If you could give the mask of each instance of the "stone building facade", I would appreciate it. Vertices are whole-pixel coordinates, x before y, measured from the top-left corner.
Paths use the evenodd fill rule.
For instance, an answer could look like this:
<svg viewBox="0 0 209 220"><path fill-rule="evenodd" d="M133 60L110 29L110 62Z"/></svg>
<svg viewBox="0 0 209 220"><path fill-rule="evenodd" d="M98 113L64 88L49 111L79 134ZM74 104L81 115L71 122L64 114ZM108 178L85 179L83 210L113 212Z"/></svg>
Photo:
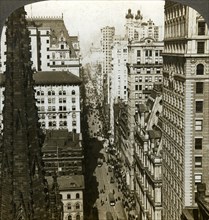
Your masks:
<svg viewBox="0 0 209 220"><path fill-rule="evenodd" d="M135 213L139 220L151 219L154 220L159 220L163 219L162 216L162 141L161 122L159 117L162 111L162 84L155 84L154 90L153 90L146 103L142 104L139 104L138 109L136 115L136 128L134 137L135 139L135 148L134 159L135 163L134 172L134 179L135 185L134 189L135 199Z"/></svg>
<svg viewBox="0 0 209 220"><path fill-rule="evenodd" d="M81 82L80 78L69 72L61 71L47 71L43 72L37 72L33 74L33 78L35 81L35 92L36 104L38 111L39 120L41 127L44 131L48 129L52 130L61 129L66 129L71 132L80 133L80 113L81 109L80 104L80 88ZM3 119L3 114L2 114L4 103L4 93L5 87L4 83L5 79L3 74L0 75L0 110L1 132L4 126Z"/></svg>
<svg viewBox="0 0 209 220"><path fill-rule="evenodd" d="M209 153L207 148L209 141L208 135L209 123L209 117L208 113L209 105L208 99L209 63L209 39L208 28L202 16L192 9L187 6L170 1L165 1L165 33L163 59L164 60L163 75L163 116L162 118L163 126L163 198L164 220L180 219L184 209L197 207L195 200L196 184L202 182L209 183L208 168L208 157Z"/></svg>

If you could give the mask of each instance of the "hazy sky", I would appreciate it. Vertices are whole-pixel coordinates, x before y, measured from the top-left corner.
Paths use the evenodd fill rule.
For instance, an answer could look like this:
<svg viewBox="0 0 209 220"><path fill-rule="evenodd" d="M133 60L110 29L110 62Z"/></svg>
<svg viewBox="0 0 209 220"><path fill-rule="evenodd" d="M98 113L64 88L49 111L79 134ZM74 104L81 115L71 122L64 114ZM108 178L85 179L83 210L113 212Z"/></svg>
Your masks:
<svg viewBox="0 0 209 220"><path fill-rule="evenodd" d="M29 17L30 16L61 16L63 12L64 21L70 35L79 35L81 50L86 50L94 41L97 45L100 40L100 31L102 27L107 26L115 26L116 30L116 34L121 34L125 29L125 16L129 8L132 10L132 13L136 14L137 10L140 10L146 22L150 17L156 24L161 26L163 25L164 11L164 1L154 0L155 1L147 0L134 0L136 1L128 0L123 1L119 0L115 1L111 0L105 1L100 0L88 1L84 0L70 1L59 1L46 1L32 4L25 7Z"/></svg>

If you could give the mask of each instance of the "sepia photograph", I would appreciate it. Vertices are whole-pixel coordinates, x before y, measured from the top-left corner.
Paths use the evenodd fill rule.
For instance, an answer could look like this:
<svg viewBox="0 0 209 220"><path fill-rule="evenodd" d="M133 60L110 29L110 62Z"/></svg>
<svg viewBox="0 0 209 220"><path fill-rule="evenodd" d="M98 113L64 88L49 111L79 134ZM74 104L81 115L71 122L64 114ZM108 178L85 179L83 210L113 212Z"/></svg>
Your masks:
<svg viewBox="0 0 209 220"><path fill-rule="evenodd" d="M0 0L0 182L0 220L209 220L209 0L59 0Z"/></svg>

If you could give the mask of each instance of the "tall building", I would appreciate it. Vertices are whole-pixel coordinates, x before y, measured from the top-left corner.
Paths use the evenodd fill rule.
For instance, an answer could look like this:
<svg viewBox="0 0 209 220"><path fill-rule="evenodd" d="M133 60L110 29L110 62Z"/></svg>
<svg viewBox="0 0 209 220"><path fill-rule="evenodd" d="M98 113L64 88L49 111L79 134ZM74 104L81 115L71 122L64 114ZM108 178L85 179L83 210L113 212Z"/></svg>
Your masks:
<svg viewBox="0 0 209 220"><path fill-rule="evenodd" d="M126 15L126 25L125 23L126 31L126 37L130 40L139 40L143 38L150 37L154 38L157 41L162 41L162 27L155 25L153 21L150 18L146 23L143 19L143 17L140 10L138 10L136 15L134 17L134 15L131 11L131 9L129 9L127 14Z"/></svg>
<svg viewBox="0 0 209 220"><path fill-rule="evenodd" d="M162 40L159 39L159 35L160 31L158 26L154 25L154 22L150 20L146 22L144 21L140 11L138 11L135 17L134 17L129 8L128 14L126 16L126 33L129 40L128 43L128 60L129 78L128 87L131 93L132 89L134 93L135 106L136 105L143 103L146 101L152 89L155 82L162 82L162 65L163 67L162 53L164 45Z"/></svg>
<svg viewBox="0 0 209 220"><path fill-rule="evenodd" d="M112 58L112 45L115 33L115 29L116 28L107 26L101 29L102 37L101 42L103 57L102 73L103 77L103 85L104 99L103 103L104 114L106 117L104 123L104 130L106 134L105 134L106 136L110 128L110 119L109 115L112 115L112 113L110 113L111 107L109 106L112 106L111 91L110 92L112 85L112 64L111 66Z"/></svg>
<svg viewBox="0 0 209 220"><path fill-rule="evenodd" d="M34 74L37 104L40 119L39 120L43 129L66 129L80 134L80 90L81 80L79 79L81 66L80 61L80 51L78 37L69 35L64 23L63 17L36 17L36 18L27 18L27 28L29 29L30 37L30 46L32 66L36 73ZM6 58L5 53L6 48L5 43L5 27L3 30L1 43L2 71L5 72L5 62ZM0 109L2 111L4 98L3 93L4 89L3 84L1 84L0 93L1 104ZM0 120L3 120L1 112L0 114ZM3 77L0 81L3 83ZM2 131L2 124L0 129Z"/></svg>
<svg viewBox="0 0 209 220"><path fill-rule="evenodd" d="M118 99L123 99L126 103L128 98L127 95L128 77L127 73L127 69L126 65L128 61L128 39L119 35L115 35L114 37L114 41L112 47L112 94L112 98L116 103Z"/></svg>
<svg viewBox="0 0 209 220"><path fill-rule="evenodd" d="M184 211L197 207L195 200L196 184L203 182L209 185L208 165L209 167L209 148L208 150L209 138L208 134L209 126L209 114L208 116L209 103L208 99L209 87L209 35L208 28L202 16L188 6L170 1L165 1L165 33L163 58L164 62L163 73L163 115L162 117L163 131L163 193L162 197L164 216L164 220L176 219L180 219L184 208ZM205 194L209 194L208 187Z"/></svg>
<svg viewBox="0 0 209 220"><path fill-rule="evenodd" d="M62 129L66 129L71 132L80 133L81 128L80 125L80 91L81 79L73 74L69 72L63 71L44 71L40 72L33 73L33 78L35 81L35 92L36 104L38 111L39 120L41 127L44 131L48 129L53 130ZM4 124L2 110L3 112L4 101L5 79L3 73L0 77L0 131L2 132Z"/></svg>
<svg viewBox="0 0 209 220"><path fill-rule="evenodd" d="M50 202L48 185L44 175L44 171L41 150L42 140L40 128L38 124L38 117L35 105L34 84L32 77L33 72L31 66L29 45L29 33L26 27L26 21L24 8L20 8L11 14L7 21L6 40L6 53L7 57L6 61L5 82L5 96L3 113L4 117L3 142L1 150L2 158L1 162L0 197L0 218L12 220L15 219L44 219L42 220L54 219L61 220L62 216L60 203L56 199L52 201L54 205ZM56 192L52 194L57 198Z"/></svg>

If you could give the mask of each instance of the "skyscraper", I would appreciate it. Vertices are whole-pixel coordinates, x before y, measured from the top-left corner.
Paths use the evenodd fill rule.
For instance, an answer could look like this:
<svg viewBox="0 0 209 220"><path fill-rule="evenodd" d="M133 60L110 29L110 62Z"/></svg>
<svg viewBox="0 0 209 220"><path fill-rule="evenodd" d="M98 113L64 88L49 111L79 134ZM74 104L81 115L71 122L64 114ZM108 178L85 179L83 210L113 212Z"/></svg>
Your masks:
<svg viewBox="0 0 209 220"><path fill-rule="evenodd" d="M209 183L208 169L209 163L209 152L208 148L209 140L208 132L209 128L209 113L208 115L209 103L208 99L209 91L209 46L209 39L208 28L202 16L190 7L170 1L165 1L165 29L164 50L163 57L164 61L163 74L163 116L162 118L163 124L163 207L165 220L175 219L180 220L183 209L187 209L187 213L191 209L197 207L195 200L196 184L202 182Z"/></svg>

